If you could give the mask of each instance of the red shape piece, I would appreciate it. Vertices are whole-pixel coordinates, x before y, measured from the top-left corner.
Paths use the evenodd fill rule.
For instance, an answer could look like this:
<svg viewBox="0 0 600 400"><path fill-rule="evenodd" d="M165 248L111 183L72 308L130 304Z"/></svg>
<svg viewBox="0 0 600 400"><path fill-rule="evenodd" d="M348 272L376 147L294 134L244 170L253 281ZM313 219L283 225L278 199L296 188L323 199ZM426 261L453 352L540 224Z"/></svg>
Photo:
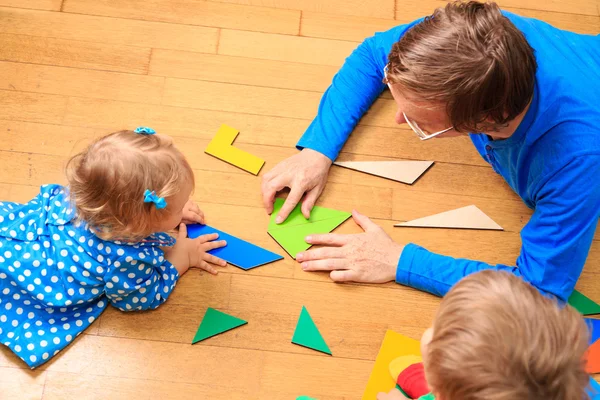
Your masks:
<svg viewBox="0 0 600 400"><path fill-rule="evenodd" d="M600 373L600 339L593 344L589 347L586 356L587 356L586 373Z"/></svg>
<svg viewBox="0 0 600 400"><path fill-rule="evenodd" d="M399 374L397 379L397 383L408 396L412 399L416 399L429 393L431 393L426 381L423 363L417 363L411 365Z"/></svg>

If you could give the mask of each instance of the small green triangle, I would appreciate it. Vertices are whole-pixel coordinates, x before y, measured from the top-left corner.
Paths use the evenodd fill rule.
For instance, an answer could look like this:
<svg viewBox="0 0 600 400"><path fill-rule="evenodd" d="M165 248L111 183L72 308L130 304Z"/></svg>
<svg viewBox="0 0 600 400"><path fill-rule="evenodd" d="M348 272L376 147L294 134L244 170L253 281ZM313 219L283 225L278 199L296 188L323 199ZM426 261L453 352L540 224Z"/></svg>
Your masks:
<svg viewBox="0 0 600 400"><path fill-rule="evenodd" d="M574 290L568 300L568 303L583 315L589 315L600 314L600 305L595 302L576 290Z"/></svg>
<svg viewBox="0 0 600 400"><path fill-rule="evenodd" d="M306 308L303 306L295 331L292 339L292 343L319 351L330 355L332 354L330 350L311 317Z"/></svg>
<svg viewBox="0 0 600 400"><path fill-rule="evenodd" d="M328 208L316 206L311 210L310 217L308 220L304 217L301 211L301 204L298 204L292 211L284 222L276 225L275 220L285 201L283 198L276 198L275 200L273 212L272 212L268 228L268 233L273 230L280 229L292 226L302 225L306 224L334 218L340 218L344 217L344 221L352 215L346 212Z"/></svg>
<svg viewBox="0 0 600 400"><path fill-rule="evenodd" d="M295 400L318 400L316 399L311 397L305 396L300 396Z"/></svg>
<svg viewBox="0 0 600 400"><path fill-rule="evenodd" d="M247 321L238 318L209 307L204 316L192 342L193 344L219 334L241 326L247 324Z"/></svg>
<svg viewBox="0 0 600 400"><path fill-rule="evenodd" d="M349 216L341 216L343 217L329 219L312 223L307 223L303 225L298 225L290 227L287 229L278 229L268 232L280 245L289 255L295 259L297 254L310 248L312 245L305 242L306 236L314 234L324 234L330 232L346 220Z"/></svg>

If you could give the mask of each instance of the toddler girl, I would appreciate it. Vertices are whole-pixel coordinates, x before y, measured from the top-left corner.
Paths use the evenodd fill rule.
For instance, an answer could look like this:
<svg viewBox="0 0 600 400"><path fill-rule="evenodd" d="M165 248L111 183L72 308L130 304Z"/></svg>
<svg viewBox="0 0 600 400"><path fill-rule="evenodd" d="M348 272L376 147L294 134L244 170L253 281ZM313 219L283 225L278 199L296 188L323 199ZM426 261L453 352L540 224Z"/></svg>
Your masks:
<svg viewBox="0 0 600 400"><path fill-rule="evenodd" d="M39 366L55 355L97 319L109 302L122 311L154 309L167 300L180 276L190 267L200 267L214 274L216 270L209 263L225 266L225 262L211 255L206 251L226 245L224 241L215 241L217 235L206 235L193 240L187 238L185 223L203 223L203 214L189 198L194 186L194 175L190 166L168 137L156 134L152 129L141 127L133 131L120 131L99 139L83 152L70 160L67 169L68 186L45 185L34 199L26 204L0 203L0 342L7 346L32 368ZM177 240L165 233L179 226Z"/></svg>

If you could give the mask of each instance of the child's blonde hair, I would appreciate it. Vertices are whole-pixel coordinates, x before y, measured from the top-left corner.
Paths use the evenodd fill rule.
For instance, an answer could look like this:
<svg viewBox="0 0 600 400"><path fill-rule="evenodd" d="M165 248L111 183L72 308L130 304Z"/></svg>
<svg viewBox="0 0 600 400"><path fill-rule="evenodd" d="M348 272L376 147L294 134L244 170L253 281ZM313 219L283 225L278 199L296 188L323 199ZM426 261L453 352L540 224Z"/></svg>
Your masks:
<svg viewBox="0 0 600 400"><path fill-rule="evenodd" d="M117 239L135 241L140 240L153 233L151 228L173 211L168 200L179 193L182 187L189 185L194 189L194 174L189 164L181 152L175 148L171 139L163 135L147 135L125 130L110 134L97 140L85 150L71 159L67 166L67 176L72 200L77 210L78 218L88 223L99 237L106 240ZM144 202L144 194L146 190L154 191L157 196L164 198L167 202L167 207L159 210L155 204Z"/></svg>
<svg viewBox="0 0 600 400"><path fill-rule="evenodd" d="M424 355L427 380L434 393L444 400L512 400L516 399L563 400L577 400L588 399L585 390L589 378L585 371L585 354L588 344L588 332L582 317L571 306L561 307L554 301L544 297L531 286L515 276L506 272L485 271L468 276L457 284L443 299L434 323L432 340Z"/></svg>

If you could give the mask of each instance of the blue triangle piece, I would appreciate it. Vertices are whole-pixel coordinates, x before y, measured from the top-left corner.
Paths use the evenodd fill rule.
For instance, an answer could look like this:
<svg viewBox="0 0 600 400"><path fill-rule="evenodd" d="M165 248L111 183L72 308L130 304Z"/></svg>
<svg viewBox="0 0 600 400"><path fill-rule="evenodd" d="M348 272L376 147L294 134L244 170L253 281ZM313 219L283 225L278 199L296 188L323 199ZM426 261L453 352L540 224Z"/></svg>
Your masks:
<svg viewBox="0 0 600 400"><path fill-rule="evenodd" d="M248 242L226 233L207 225L194 224L187 226L189 238L195 238L206 234L219 233L219 240L226 240L227 246L209 251L210 254L223 259L229 263L244 270L248 270L272 262L282 259L284 257Z"/></svg>
<svg viewBox="0 0 600 400"><path fill-rule="evenodd" d="M600 400L600 384L592 377L590 377L590 383L588 387L587 389L586 387L586 392L591 400Z"/></svg>
<svg viewBox="0 0 600 400"><path fill-rule="evenodd" d="M597 341L600 337L600 319L598 319L584 318L590 332L590 338L589 345L591 345Z"/></svg>

